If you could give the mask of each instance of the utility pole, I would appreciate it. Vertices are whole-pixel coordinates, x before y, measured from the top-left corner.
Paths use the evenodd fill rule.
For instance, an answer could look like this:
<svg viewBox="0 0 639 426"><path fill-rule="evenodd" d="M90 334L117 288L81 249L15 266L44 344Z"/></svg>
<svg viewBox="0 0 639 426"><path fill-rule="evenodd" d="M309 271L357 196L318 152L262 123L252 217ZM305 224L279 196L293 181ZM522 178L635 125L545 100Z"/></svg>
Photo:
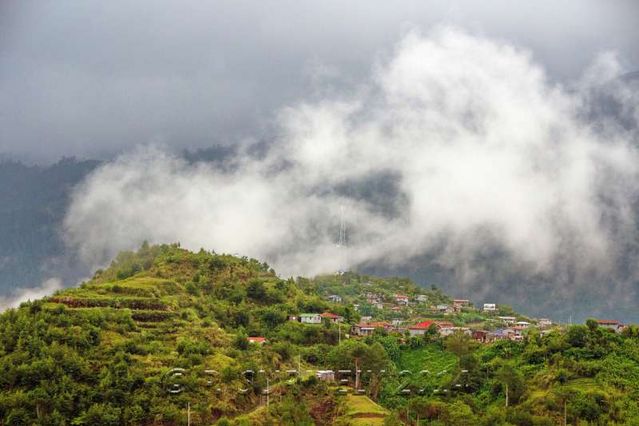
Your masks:
<svg viewBox="0 0 639 426"><path fill-rule="evenodd" d="M347 261L346 256L347 252L346 248L347 244L347 236L346 225L344 217L344 207L340 205L340 215L339 234L337 246L339 255L340 267L339 274L344 273L347 267Z"/></svg>
<svg viewBox="0 0 639 426"><path fill-rule="evenodd" d="M508 407L509 403L509 398L508 385L506 382L505 386L506 396L505 406Z"/></svg>
<svg viewBox="0 0 639 426"><path fill-rule="evenodd" d="M268 375L266 379L267 383L266 393L267 405L267 412L269 411L270 403L270 382L268 377Z"/></svg>
<svg viewBox="0 0 639 426"><path fill-rule="evenodd" d="M341 344L341 322L338 322L338 344Z"/></svg>
<svg viewBox="0 0 639 426"><path fill-rule="evenodd" d="M190 402L188 402L187 405L187 426L191 426L191 415L190 406Z"/></svg>

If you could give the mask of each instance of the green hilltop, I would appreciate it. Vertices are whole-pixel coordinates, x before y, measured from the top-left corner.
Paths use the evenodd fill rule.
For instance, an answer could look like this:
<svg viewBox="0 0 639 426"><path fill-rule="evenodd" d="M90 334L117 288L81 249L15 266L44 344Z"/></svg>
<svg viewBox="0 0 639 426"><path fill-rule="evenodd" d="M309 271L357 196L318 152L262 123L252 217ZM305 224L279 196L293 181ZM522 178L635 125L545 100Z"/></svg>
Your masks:
<svg viewBox="0 0 639 426"><path fill-rule="evenodd" d="M207 252L190 252L175 245L144 245L136 252L122 252L110 265L83 284L0 314L0 425L244 425L381 424L488 425L639 424L639 332L634 325L613 332L594 321L570 327L545 325L502 306L487 313L466 302L459 305L435 287L423 288L406 279L373 277L350 273L284 279L259 260ZM505 316L529 325L515 334L502 335ZM359 330L365 324L375 324L371 333Z"/></svg>

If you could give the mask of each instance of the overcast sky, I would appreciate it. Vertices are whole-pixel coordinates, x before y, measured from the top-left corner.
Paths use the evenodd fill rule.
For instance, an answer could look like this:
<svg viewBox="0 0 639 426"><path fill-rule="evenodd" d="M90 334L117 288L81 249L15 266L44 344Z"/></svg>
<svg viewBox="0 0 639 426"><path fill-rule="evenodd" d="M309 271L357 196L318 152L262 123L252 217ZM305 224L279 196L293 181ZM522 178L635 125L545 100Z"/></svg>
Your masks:
<svg viewBox="0 0 639 426"><path fill-rule="evenodd" d="M107 157L139 144L158 143L177 149L201 147L219 143L234 143L245 138L268 138L274 114L284 106L332 92L357 90L357 81L369 74L371 66L387 57L404 34L414 27L426 32L434 25L443 23L455 25L476 34L504 40L531 51L534 61L544 66L551 78L565 83L577 78L600 51L615 50L625 70L638 70L639 8L634 1L510 1L320 1L115 1L45 1L5 0L0 3L0 154L38 162L52 161L62 156Z"/></svg>

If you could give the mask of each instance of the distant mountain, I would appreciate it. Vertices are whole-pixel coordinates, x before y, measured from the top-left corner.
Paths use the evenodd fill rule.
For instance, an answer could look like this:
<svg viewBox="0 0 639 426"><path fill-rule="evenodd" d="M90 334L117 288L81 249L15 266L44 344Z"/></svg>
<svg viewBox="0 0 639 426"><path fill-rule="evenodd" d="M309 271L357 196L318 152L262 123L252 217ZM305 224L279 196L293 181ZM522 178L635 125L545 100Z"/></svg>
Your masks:
<svg viewBox="0 0 639 426"><path fill-rule="evenodd" d="M103 162L95 160L81 160L74 158L64 158L54 164L46 165L29 165L10 159L0 160L0 299L16 289L26 287L39 287L44 280L54 277L62 279L67 285L75 282L90 272L73 260L73 254L68 252L63 240L61 226L68 207L72 189ZM182 156L189 162L203 161L220 163L234 154L235 150L230 147L214 146L209 148L183 152Z"/></svg>
<svg viewBox="0 0 639 426"><path fill-rule="evenodd" d="M72 188L101 163L93 160L79 160L72 158L65 158L54 164L46 166L29 165L7 160L0 162L0 296L20 287L35 287L40 285L43 280L50 277L49 273L53 271L62 278L75 276L74 272L66 270L66 265L55 264L65 257L65 249L59 228L65 214Z"/></svg>

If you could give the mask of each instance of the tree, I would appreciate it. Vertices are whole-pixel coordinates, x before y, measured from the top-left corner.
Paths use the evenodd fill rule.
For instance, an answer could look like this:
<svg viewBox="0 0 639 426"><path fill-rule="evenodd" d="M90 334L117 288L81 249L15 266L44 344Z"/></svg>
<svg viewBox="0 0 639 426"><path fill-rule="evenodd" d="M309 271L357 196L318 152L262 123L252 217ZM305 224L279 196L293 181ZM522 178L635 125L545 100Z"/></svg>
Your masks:
<svg viewBox="0 0 639 426"><path fill-rule="evenodd" d="M469 354L473 350L476 345L473 339L469 336L463 333L454 333L445 340L445 346L448 351L452 352L460 358Z"/></svg>
<svg viewBox="0 0 639 426"><path fill-rule="evenodd" d="M257 280L251 280L248 285L246 291L247 296L257 302L263 302L265 298L266 294L266 290L264 285L261 281Z"/></svg>
<svg viewBox="0 0 639 426"><path fill-rule="evenodd" d="M454 403L450 404L444 412L442 417L446 425L453 426L474 426L478 424L478 420L477 417L469 406L461 401L455 401Z"/></svg>
<svg viewBox="0 0 639 426"><path fill-rule="evenodd" d="M111 425L116 426L120 424L121 409L108 404L92 404L88 409L72 422L75 425L102 425L109 426Z"/></svg>
<svg viewBox="0 0 639 426"><path fill-rule="evenodd" d="M509 406L509 404L516 404L525 391L525 383L521 373L509 364L504 364L496 371L496 379L502 384L506 401L504 405Z"/></svg>
<svg viewBox="0 0 639 426"><path fill-rule="evenodd" d="M249 345L247 334L242 331L236 335L236 336L234 340L234 345L237 349L244 350L248 349Z"/></svg>
<svg viewBox="0 0 639 426"><path fill-rule="evenodd" d="M423 336L425 343L431 343L435 341L439 338L439 330L436 324L432 323L425 332Z"/></svg>

